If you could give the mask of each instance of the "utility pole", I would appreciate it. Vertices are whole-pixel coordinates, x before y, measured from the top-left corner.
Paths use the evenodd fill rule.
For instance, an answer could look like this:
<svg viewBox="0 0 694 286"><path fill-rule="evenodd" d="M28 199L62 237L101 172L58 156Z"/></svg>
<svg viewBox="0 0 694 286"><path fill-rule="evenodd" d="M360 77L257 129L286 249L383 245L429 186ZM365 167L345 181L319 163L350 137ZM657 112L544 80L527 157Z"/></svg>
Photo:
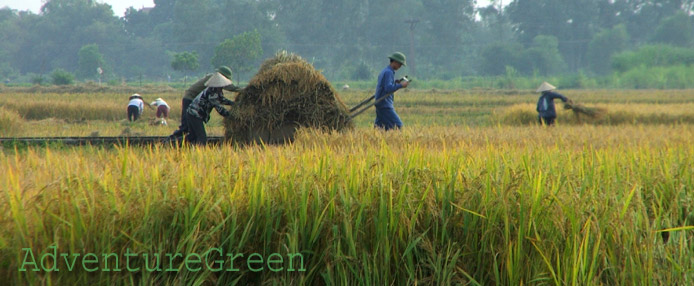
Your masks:
<svg viewBox="0 0 694 286"><path fill-rule="evenodd" d="M411 74L416 77L416 67L414 57L415 59L414 46L414 29L416 25L421 20L412 18L410 19L403 21L408 25L409 23L410 44L410 53L409 58L410 58L409 62L411 69Z"/></svg>

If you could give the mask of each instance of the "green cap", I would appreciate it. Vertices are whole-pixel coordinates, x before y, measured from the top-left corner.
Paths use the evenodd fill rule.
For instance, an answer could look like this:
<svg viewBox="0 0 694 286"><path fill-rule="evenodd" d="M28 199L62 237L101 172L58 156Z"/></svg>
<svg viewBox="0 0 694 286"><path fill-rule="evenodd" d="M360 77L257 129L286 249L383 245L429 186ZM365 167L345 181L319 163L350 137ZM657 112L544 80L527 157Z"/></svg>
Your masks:
<svg viewBox="0 0 694 286"><path fill-rule="evenodd" d="M232 72L230 68L226 66L222 66L218 68L217 71L218 72L220 73L228 79L231 79L232 75Z"/></svg>
<svg viewBox="0 0 694 286"><path fill-rule="evenodd" d="M389 56L389 59L396 61L400 63L404 66L406 66L406 58L404 54L400 52L396 52Z"/></svg>

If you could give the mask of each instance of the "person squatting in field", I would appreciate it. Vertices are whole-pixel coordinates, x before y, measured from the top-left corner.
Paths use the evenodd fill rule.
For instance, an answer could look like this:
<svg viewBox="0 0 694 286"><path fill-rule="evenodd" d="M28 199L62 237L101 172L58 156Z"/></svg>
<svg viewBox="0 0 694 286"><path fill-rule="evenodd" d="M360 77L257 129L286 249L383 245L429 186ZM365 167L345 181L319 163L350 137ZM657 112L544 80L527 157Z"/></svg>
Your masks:
<svg viewBox="0 0 694 286"><path fill-rule="evenodd" d="M230 111L226 109L221 105L234 105L234 102L228 99L223 96L223 88L232 84L231 80L227 78L220 73L215 73L204 85L208 87L200 93L189 105L184 115L186 124L184 131L187 136L186 140L192 144L203 145L207 143L207 136L204 124L210 120L210 114L213 108L221 115L225 117L230 115Z"/></svg>
<svg viewBox="0 0 694 286"><path fill-rule="evenodd" d="M395 128L399 130L402 126L402 123L393 106L394 98L394 92L402 88L406 88L410 82L405 81L399 82L394 80L394 75L397 70L403 66L406 66L406 59L404 53L396 52L389 56L390 61L389 65L382 70L379 75L376 90L374 97L376 101L376 118L374 124L376 128L382 128L387 131ZM382 97L384 99L379 101Z"/></svg>
<svg viewBox="0 0 694 286"><path fill-rule="evenodd" d="M182 99L182 105L181 122L178 129L172 134L170 139L173 139L182 137L184 133L188 133L185 129L187 125L185 121L187 109L191 102L206 88L205 84L215 73L211 73L206 75L193 84L186 90ZM215 72L222 74L226 78L230 80L232 76L232 72L230 68L226 66L221 66ZM230 84L222 89L229 91L238 91L240 88L232 84Z"/></svg>
<svg viewBox="0 0 694 286"><path fill-rule="evenodd" d="M169 105L161 98L157 98L156 100L149 104L151 106L149 107L155 106L156 108L156 118L158 122L162 125L167 125L167 121L170 109Z"/></svg>
<svg viewBox="0 0 694 286"><path fill-rule="evenodd" d="M542 94L538 100L536 109L538 113L538 119L540 124L543 124L548 126L552 126L557 116L555 108L554 99L558 98L565 102L571 102L571 100L564 96L553 91L557 88L547 82L543 82L538 88L536 92L540 92Z"/></svg>
<svg viewBox="0 0 694 286"><path fill-rule="evenodd" d="M144 102L142 98L139 94L135 93L129 97L129 101L127 109L127 113L128 119L130 122L135 121L139 119L143 111L144 106Z"/></svg>

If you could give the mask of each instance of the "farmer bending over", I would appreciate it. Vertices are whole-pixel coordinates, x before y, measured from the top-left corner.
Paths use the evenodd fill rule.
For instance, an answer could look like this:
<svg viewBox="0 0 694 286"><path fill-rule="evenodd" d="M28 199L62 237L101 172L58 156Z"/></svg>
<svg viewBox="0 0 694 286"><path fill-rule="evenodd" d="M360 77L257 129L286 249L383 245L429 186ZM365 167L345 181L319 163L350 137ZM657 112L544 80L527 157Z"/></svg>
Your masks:
<svg viewBox="0 0 694 286"><path fill-rule="evenodd" d="M538 101L536 110L539 114L538 119L540 123L549 126L553 125L557 115L555 109L554 99L558 98L565 102L570 101L569 99L562 95L553 91L557 88L547 82L543 82L536 92L541 92L541 95Z"/></svg>
<svg viewBox="0 0 694 286"><path fill-rule="evenodd" d="M395 82L394 77L395 71L406 65L406 60L405 55L399 52L394 52L389 58L391 63L381 71L378 77L378 80L375 97L376 102L376 118L374 124L376 128L382 128L387 131L394 128L398 129L402 127L402 122L394 109L393 102L394 92L402 88L406 88L410 82L405 81L401 82ZM385 96L385 99L378 101Z"/></svg>
<svg viewBox="0 0 694 286"><path fill-rule="evenodd" d="M187 141L193 144L204 145L207 141L207 136L204 124L209 121L212 108L216 109L219 114L225 117L229 116L230 112L221 105L232 105L235 103L223 96L223 88L229 86L232 82L220 73L215 73L204 85L208 87L200 93L189 105L185 114L186 120Z"/></svg>
<svg viewBox="0 0 694 286"><path fill-rule="evenodd" d="M156 117L158 122L162 125L167 125L167 120L170 108L168 104L161 98L157 98L154 102L150 103L150 107L154 106L157 108L156 111Z"/></svg>
<svg viewBox="0 0 694 286"><path fill-rule="evenodd" d="M186 90L182 99L181 122L179 129L174 132L170 137L171 140L179 138L185 133L189 133L185 131L186 125L186 115L187 109L190 103L206 88L205 84L215 73L211 73L206 75L193 84ZM226 66L221 66L215 72L222 74L226 78L230 80L232 76L232 72L230 68ZM232 84L230 84L222 89L229 91L237 91L240 89Z"/></svg>
<svg viewBox="0 0 694 286"><path fill-rule="evenodd" d="M127 109L128 120L132 122L138 120L142 113L143 112L144 104L142 97L139 94L135 93L129 97L129 101Z"/></svg>

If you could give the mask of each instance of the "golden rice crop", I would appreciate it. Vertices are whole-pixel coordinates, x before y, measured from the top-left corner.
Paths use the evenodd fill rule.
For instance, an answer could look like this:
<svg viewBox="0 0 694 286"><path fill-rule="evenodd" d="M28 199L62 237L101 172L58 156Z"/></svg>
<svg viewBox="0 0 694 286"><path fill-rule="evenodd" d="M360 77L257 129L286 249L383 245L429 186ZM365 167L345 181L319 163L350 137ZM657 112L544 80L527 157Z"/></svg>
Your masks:
<svg viewBox="0 0 694 286"><path fill-rule="evenodd" d="M570 110L565 110L557 107L557 122L561 124L608 124L612 125L621 124L678 124L685 123L689 124L694 123L694 104L690 103L678 104L592 104L587 106L600 112L599 116L589 116L582 113L575 113ZM523 125L534 124L538 122L537 115L534 104L517 104L507 107L497 109L494 115L494 120L502 124L519 125Z"/></svg>
<svg viewBox="0 0 694 286"><path fill-rule="evenodd" d="M367 284L390 285L417 284L490 284L513 285L543 283L557 285L633 284L688 285L693 281L694 200L690 193L694 182L694 149L690 142L694 129L691 125L653 126L586 126L555 128L498 126L494 127L441 127L407 128L399 133L360 129L338 133L322 133L302 128L293 144L281 146L162 148L32 148L0 152L0 212L6 214L0 220L0 279L10 284L209 284ZM253 271L242 265L235 271L214 271L203 264L198 272L189 268L178 258L170 271L126 270L122 263L120 272L69 270L62 263L60 272L20 271L29 248L38 256L51 250L53 245L58 253L133 253L164 256L173 253L201 253L216 247L230 253L301 253L306 271ZM157 262L150 256L149 267L156 268Z"/></svg>
<svg viewBox="0 0 694 286"><path fill-rule="evenodd" d="M11 136L15 135L20 132L23 126L24 122L23 118L16 112L12 110L9 110L1 106L0 107L0 134L3 134L3 136Z"/></svg>

